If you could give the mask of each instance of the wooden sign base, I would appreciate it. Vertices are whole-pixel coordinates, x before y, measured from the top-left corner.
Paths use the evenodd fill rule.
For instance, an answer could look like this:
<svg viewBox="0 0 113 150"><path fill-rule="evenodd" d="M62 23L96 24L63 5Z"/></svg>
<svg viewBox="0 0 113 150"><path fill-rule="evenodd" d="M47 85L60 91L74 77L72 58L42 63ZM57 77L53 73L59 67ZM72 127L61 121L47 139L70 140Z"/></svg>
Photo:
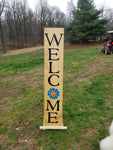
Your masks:
<svg viewBox="0 0 113 150"><path fill-rule="evenodd" d="M55 129L58 130L56 129L61 130L67 130L67 127L65 126L40 126L40 129L43 130L51 129Z"/></svg>

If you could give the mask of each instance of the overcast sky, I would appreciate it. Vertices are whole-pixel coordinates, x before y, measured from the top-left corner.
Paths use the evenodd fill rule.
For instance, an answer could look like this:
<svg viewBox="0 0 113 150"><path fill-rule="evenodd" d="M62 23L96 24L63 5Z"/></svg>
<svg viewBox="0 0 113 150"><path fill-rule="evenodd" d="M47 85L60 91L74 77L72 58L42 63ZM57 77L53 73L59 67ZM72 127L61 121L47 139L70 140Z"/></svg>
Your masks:
<svg viewBox="0 0 113 150"><path fill-rule="evenodd" d="M67 2L70 0L47 0L49 5L53 6L57 6L65 13L66 13L67 7ZM109 6L107 7L113 8L113 0L106 0L108 1L102 0L94 0L95 3L97 7L100 7L102 5ZM35 4L39 1L37 0L27 0L29 5L33 10L35 7L34 8ZM78 0L73 0L76 1Z"/></svg>

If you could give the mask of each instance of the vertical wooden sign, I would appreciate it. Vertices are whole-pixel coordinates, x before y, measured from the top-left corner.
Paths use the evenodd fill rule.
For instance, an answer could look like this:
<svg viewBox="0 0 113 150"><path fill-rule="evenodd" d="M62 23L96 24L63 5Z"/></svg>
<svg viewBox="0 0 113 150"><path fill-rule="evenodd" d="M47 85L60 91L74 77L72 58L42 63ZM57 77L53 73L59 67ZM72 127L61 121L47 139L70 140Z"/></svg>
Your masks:
<svg viewBox="0 0 113 150"><path fill-rule="evenodd" d="M44 129L42 130L49 129L67 129L67 127L63 126L62 110L63 102L63 62L64 44L64 28L45 28L44 31L44 115L43 126L40 126L40 129Z"/></svg>

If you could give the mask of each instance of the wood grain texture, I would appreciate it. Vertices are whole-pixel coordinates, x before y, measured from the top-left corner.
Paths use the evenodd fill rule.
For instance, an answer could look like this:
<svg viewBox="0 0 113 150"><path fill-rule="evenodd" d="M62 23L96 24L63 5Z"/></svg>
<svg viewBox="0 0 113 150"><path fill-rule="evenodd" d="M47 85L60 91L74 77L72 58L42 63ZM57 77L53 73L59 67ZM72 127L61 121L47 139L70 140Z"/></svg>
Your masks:
<svg viewBox="0 0 113 150"><path fill-rule="evenodd" d="M43 128L46 127L46 130L48 126L51 129L55 128L60 129L60 126L63 130L62 106L63 106L63 65L64 47L64 28L45 28L44 31L44 115ZM49 96L53 95L52 96L52 97ZM49 95L48 93L49 90ZM59 90L59 95L58 93Z"/></svg>

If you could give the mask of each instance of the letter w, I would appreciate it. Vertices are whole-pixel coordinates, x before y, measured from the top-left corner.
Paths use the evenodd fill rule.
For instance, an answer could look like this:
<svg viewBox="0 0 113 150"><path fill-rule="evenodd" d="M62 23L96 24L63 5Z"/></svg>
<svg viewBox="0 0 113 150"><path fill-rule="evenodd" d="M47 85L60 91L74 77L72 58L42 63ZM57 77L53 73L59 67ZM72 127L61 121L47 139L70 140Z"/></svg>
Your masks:
<svg viewBox="0 0 113 150"><path fill-rule="evenodd" d="M55 34L53 36L51 41L49 40L48 33L45 33L47 40L48 40L49 46L51 46L53 39L54 38L56 42L57 46L59 46L61 39L63 35L64 34L60 34L60 37L59 42Z"/></svg>

